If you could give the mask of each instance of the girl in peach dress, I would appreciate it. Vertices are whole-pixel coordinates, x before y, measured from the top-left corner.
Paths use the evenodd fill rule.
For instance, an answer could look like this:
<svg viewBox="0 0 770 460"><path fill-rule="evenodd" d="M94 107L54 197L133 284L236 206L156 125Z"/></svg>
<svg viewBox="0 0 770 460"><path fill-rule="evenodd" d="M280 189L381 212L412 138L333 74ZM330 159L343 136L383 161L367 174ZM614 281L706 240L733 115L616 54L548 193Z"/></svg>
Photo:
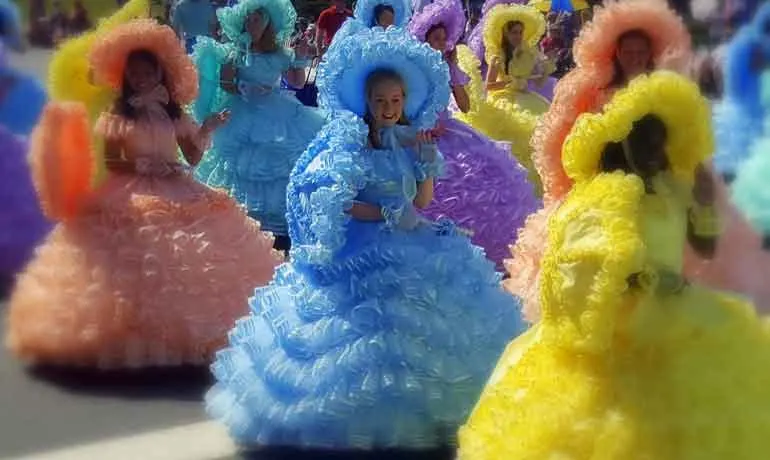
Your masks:
<svg viewBox="0 0 770 460"><path fill-rule="evenodd" d="M46 215L59 222L19 280L10 302L7 344L16 355L27 362L108 368L206 364L225 342L226 332L246 311L246 301L255 286L267 284L282 257L272 249L273 236L260 232L258 223L247 218L243 210L225 194L197 183L177 156L178 145L189 165L198 163L214 130L227 121L228 113L216 114L197 127L179 106L193 101L197 93L197 72L171 29L152 20L137 20L113 29L91 51L90 60L96 82L114 88L119 94L111 111L100 116L94 131L104 140L108 178L95 189L89 189L94 167L87 109L79 103L54 103L48 106L31 142L33 174Z"/></svg>
<svg viewBox="0 0 770 460"><path fill-rule="evenodd" d="M538 283L541 258L545 250L545 231L549 217L559 206L572 185L561 164L562 146L575 121L582 112L599 112L613 94L636 76L657 69L668 69L683 73L688 72L692 62L691 39L684 23L662 0L622 0L609 2L597 9L593 21L584 28L576 42L574 51L577 67L558 83L554 100L548 112L542 117L533 137L535 163L544 185L544 209L529 218L512 250L513 258L505 263L511 277L504 284L508 291L524 299L524 314L529 321L536 321L539 317ZM770 306L770 284L759 279L758 266L770 266L770 255L761 252L761 238L752 231L746 222L730 204L723 184L713 176L716 197L710 216L702 215L692 220L713 221L718 214L723 232L713 248L706 248L698 253L690 248L686 255L685 273L688 277L721 290L728 290L749 295L760 309L765 305Z"/></svg>

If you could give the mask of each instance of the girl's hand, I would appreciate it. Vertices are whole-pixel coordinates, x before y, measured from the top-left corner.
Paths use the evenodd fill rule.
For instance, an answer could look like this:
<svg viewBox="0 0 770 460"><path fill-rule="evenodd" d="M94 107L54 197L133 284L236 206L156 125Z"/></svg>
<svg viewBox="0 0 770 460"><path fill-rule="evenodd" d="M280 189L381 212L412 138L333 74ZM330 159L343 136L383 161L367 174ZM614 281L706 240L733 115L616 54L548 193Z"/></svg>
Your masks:
<svg viewBox="0 0 770 460"><path fill-rule="evenodd" d="M208 133L213 132L217 129L225 124L229 121L231 115L229 110L224 110L216 114L210 116L202 123L201 129Z"/></svg>
<svg viewBox="0 0 770 460"><path fill-rule="evenodd" d="M698 204L706 206L714 205L715 197L715 187L713 178L710 172L704 166L699 166L695 172L695 182L693 191L693 195Z"/></svg>
<svg viewBox="0 0 770 460"><path fill-rule="evenodd" d="M435 134L435 130L427 130L418 132L416 139L419 146L420 145L427 144L431 144L435 142L436 135Z"/></svg>
<svg viewBox="0 0 770 460"><path fill-rule="evenodd" d="M443 136L446 132L446 127L440 122L439 121L434 129L430 131L433 137L435 138L439 138Z"/></svg>
<svg viewBox="0 0 770 460"><path fill-rule="evenodd" d="M457 52L456 48L454 48L449 51L445 53L445 60L450 64L456 64L458 63Z"/></svg>
<svg viewBox="0 0 770 460"><path fill-rule="evenodd" d="M300 59L307 59L313 57L314 53L313 47L304 39L299 39L293 47L296 56Z"/></svg>

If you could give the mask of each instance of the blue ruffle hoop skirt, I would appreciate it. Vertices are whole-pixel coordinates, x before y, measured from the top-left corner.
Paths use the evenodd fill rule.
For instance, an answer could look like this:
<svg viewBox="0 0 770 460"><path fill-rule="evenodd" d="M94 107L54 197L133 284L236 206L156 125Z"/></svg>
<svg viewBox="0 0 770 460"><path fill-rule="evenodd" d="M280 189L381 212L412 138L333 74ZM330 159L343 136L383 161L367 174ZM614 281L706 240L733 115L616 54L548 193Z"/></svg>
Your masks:
<svg viewBox="0 0 770 460"><path fill-rule="evenodd" d="M522 330L518 300L502 291L492 263L485 258L482 250L448 228L425 226L412 231L386 231L381 224L351 220L343 210L366 180L353 149L345 148L344 141L324 139L323 132L300 160L289 184L289 220L293 243L292 262L280 266L271 285L258 289L249 302L251 315L238 321L229 336L230 346L219 353L211 368L218 382L207 395L207 411L226 425L233 437L242 444L339 449L430 449L452 444L457 428L468 416L505 345ZM320 170L307 167L316 156L323 156ZM315 249L322 247L337 247L333 256ZM306 238L309 231L315 234L315 246Z"/></svg>

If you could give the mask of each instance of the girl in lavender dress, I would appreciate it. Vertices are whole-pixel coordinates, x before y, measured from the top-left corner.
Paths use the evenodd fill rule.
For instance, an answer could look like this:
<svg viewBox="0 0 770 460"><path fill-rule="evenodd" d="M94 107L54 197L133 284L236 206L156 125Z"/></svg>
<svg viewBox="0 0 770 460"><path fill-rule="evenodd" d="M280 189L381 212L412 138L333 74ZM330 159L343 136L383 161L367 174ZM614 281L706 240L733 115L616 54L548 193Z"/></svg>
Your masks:
<svg viewBox="0 0 770 460"><path fill-rule="evenodd" d="M445 174L436 184L434 201L424 212L431 218L446 217L454 221L461 227L472 231L472 241L485 249L487 256L501 268L503 259L509 255L508 246L516 240L517 233L528 215L539 207L539 200L535 197L532 186L527 179L527 172L510 153L510 145L492 141L465 124L450 117L446 110L440 117L438 147L444 156L446 164ZM465 87L470 78L457 67L455 47L464 29L465 18L460 0L438 0L413 17L409 27L414 36L442 53L450 68L450 83L457 107L460 111L468 112L470 102Z"/></svg>

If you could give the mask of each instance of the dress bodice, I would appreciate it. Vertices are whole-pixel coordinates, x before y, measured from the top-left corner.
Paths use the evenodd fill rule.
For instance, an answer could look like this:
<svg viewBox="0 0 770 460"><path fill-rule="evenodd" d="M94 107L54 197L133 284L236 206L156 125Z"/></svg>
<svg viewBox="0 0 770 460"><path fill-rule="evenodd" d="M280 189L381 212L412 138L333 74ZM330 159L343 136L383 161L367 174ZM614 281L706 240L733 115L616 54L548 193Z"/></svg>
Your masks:
<svg viewBox="0 0 770 460"><path fill-rule="evenodd" d="M358 200L369 203L378 204L385 202L396 202L402 204L411 203L415 198L417 191L417 180L415 172L416 157L412 149L401 147L409 138L413 139L416 133L415 129L404 126L395 126L397 127L383 129L380 133L383 149L368 149L366 155L370 168L371 174L366 185L359 193Z"/></svg>
<svg viewBox="0 0 770 460"><path fill-rule="evenodd" d="M102 114L96 125L96 132L106 140L121 142L123 153L126 160L150 159L156 161L173 163L177 161L178 138L188 137L193 139L197 131L197 126L188 116L183 115L177 120L172 120L165 113L153 111L149 114L140 116L137 120L129 120L119 115L107 113Z"/></svg>
<svg viewBox="0 0 770 460"><path fill-rule="evenodd" d="M249 85L267 87L275 89L279 88L282 74L289 69L293 59L291 51L287 50L281 50L271 53L251 53L241 56L237 63L237 69L239 81Z"/></svg>
<svg viewBox="0 0 770 460"><path fill-rule="evenodd" d="M647 262L654 266L668 269L678 273L682 271L684 252L684 247L687 241L687 216L692 200L690 191L686 186L667 174L656 177L653 181L654 193L649 193L643 196L640 206L640 229L646 249Z"/></svg>

